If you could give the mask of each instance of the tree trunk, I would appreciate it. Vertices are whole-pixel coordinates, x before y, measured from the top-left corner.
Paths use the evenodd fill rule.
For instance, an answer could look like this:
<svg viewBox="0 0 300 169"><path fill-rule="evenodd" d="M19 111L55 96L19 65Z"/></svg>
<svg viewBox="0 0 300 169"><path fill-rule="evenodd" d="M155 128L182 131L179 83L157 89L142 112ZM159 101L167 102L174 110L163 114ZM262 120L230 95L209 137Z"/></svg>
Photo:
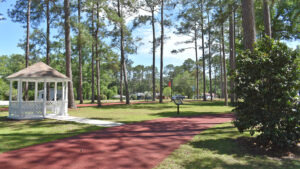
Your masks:
<svg viewBox="0 0 300 169"><path fill-rule="evenodd" d="M234 53L235 55L235 50L234 39L235 41L234 32L234 13L232 8L230 7L229 6L230 11L229 20L229 35L230 57L230 71L232 74L235 69L235 60ZM234 79L231 78L230 81L230 101L233 106L235 102L235 98L234 89L235 91Z"/></svg>
<svg viewBox="0 0 300 169"><path fill-rule="evenodd" d="M29 49L30 51L29 45L30 29L30 20L31 4L31 0L28 0L27 13L27 22L26 37L26 46L25 61L25 66L28 67L29 65L29 51L30 53Z"/></svg>
<svg viewBox="0 0 300 169"><path fill-rule="evenodd" d="M237 26L236 21L236 8L234 8L233 13L233 50L234 48L233 57L233 70L237 69L236 68L236 24ZM235 104L238 100L236 99L238 98L235 92L234 93ZM234 85L236 85L235 82Z"/></svg>
<svg viewBox="0 0 300 169"><path fill-rule="evenodd" d="M124 79L125 88L126 94L126 104L130 104L129 90L128 81L127 74L126 71L127 73L125 58L124 56L123 61L123 65Z"/></svg>
<svg viewBox="0 0 300 169"><path fill-rule="evenodd" d="M195 40L195 52L196 62L195 60L196 64L196 89L197 101L199 98L199 73L198 58L198 51L197 46L198 48L197 41L197 36L198 38L197 33L197 28L195 28L195 38L194 36Z"/></svg>
<svg viewBox="0 0 300 169"><path fill-rule="evenodd" d="M271 38L272 37L271 34L272 34L271 31L271 23L270 12L268 0L264 0L263 2L264 6L263 5L264 9L264 20L265 34Z"/></svg>
<svg viewBox="0 0 300 169"><path fill-rule="evenodd" d="M80 23L81 15L81 0L78 0L78 25L79 23L78 32L78 39L77 43L78 49L79 65L79 93L80 104L83 104L83 100L82 87L82 59L81 42L81 30L80 25L81 21Z"/></svg>
<svg viewBox="0 0 300 169"><path fill-rule="evenodd" d="M123 70L122 59L121 57L120 64L120 102L123 102Z"/></svg>
<svg viewBox="0 0 300 169"><path fill-rule="evenodd" d="M221 94L221 98L224 98L224 91L223 76L223 65L222 50L222 40L220 37L220 42L219 46L220 52L219 50L220 54L220 82Z"/></svg>
<svg viewBox="0 0 300 169"><path fill-rule="evenodd" d="M160 69L160 94L159 103L163 103L163 93L162 95L163 91L163 58L164 42L164 0L162 0L161 3L161 52Z"/></svg>
<svg viewBox="0 0 300 169"><path fill-rule="evenodd" d="M95 34L96 40L95 38L96 42L95 46L96 52L96 79L97 95L97 103L98 107L101 107L101 99L100 82L100 63L99 48L98 50L99 45L98 42L99 42L98 38L99 24L99 2L97 2L97 14L96 19L97 17L96 24L96 30Z"/></svg>
<svg viewBox="0 0 300 169"><path fill-rule="evenodd" d="M72 78L71 59L71 50L70 31L70 5L69 0L64 0L64 4L65 22L64 26L65 32L65 41L66 59L66 72L67 78L68 76L70 80L68 83L68 107L71 108L76 108L75 102L74 102L73 83Z"/></svg>
<svg viewBox="0 0 300 169"><path fill-rule="evenodd" d="M101 107L101 95L100 91L101 93L100 88L100 61L99 54L97 51L96 54L97 52L96 57L97 55L96 62L96 79L97 95L97 106L100 107ZM96 50L98 49L96 46Z"/></svg>
<svg viewBox="0 0 300 169"><path fill-rule="evenodd" d="M204 47L205 49L204 40L204 25L203 10L203 0L201 0L201 14L202 12L201 19L201 24L202 40L202 48L203 66L202 64L203 68L203 101L206 101L206 83L205 68L205 54Z"/></svg>
<svg viewBox="0 0 300 169"><path fill-rule="evenodd" d="M217 67L215 67L214 72L214 92L216 95L217 91Z"/></svg>
<svg viewBox="0 0 300 169"><path fill-rule="evenodd" d="M245 49L250 49L252 52L253 48L253 44L255 43L256 39L255 21L254 6L254 1L252 0L243 0L241 1L242 5L242 22L244 33L244 45Z"/></svg>
<svg viewBox="0 0 300 169"><path fill-rule="evenodd" d="M121 58L121 68L123 71L124 80L126 96L126 104L130 104L129 92L128 83L127 74L126 65L124 49L124 32L123 28L124 26L122 21L120 24L121 41L120 39ZM118 14L121 19L123 17L122 14L120 0L118 0ZM120 99L122 99L122 96L120 96Z"/></svg>
<svg viewBox="0 0 300 169"><path fill-rule="evenodd" d="M225 105L228 106L228 101L227 86L227 77L226 62L225 51L224 36L224 29L223 22L221 26L222 42L222 48L223 58L223 62L224 78L224 93L225 101Z"/></svg>
<svg viewBox="0 0 300 169"><path fill-rule="evenodd" d="M212 87L212 82L211 67L211 48L210 44L211 46L210 42L211 44L210 40L211 42L210 27L209 14L209 10L207 15L208 19L208 24L209 28L208 28L209 30L208 35L209 33L208 37L209 37L208 41L209 55L209 72L210 88L210 98L211 96L210 100L212 101L213 99L212 90L213 92Z"/></svg>
<svg viewBox="0 0 300 169"><path fill-rule="evenodd" d="M29 65L29 49L30 51L29 44L30 28L30 20L31 4L31 0L28 0L27 13L27 22L26 37L26 48L25 59L25 63L26 69ZM24 100L27 101L28 99L28 83L27 81L25 85Z"/></svg>
<svg viewBox="0 0 300 169"><path fill-rule="evenodd" d="M92 58L91 62L93 63L91 63L92 69L92 79L91 86L92 90L91 103L94 103L95 101L95 78L94 75L95 77L94 73L95 75L94 71L95 72L94 68L95 50L94 52L95 46L95 40L98 38L95 38L95 34L94 30L95 32L94 23L94 3L92 3L92 17L91 15L92 19L92 35L94 39L92 42Z"/></svg>
<svg viewBox="0 0 300 169"><path fill-rule="evenodd" d="M49 11L50 5L49 0L47 0L46 3L46 19L47 17L46 22L47 26L46 39L47 42L46 43L47 47L46 45L46 61L47 65L50 65L50 9ZM47 83L47 100L50 100L50 85L51 84Z"/></svg>
<svg viewBox="0 0 300 169"><path fill-rule="evenodd" d="M152 73L152 84L153 94L152 101L155 101L156 97L156 89L155 91L156 85L155 67L155 63L156 47L156 42L155 27L154 13L154 9L151 9L151 17L152 17L151 21L152 25L153 41L153 58Z"/></svg>

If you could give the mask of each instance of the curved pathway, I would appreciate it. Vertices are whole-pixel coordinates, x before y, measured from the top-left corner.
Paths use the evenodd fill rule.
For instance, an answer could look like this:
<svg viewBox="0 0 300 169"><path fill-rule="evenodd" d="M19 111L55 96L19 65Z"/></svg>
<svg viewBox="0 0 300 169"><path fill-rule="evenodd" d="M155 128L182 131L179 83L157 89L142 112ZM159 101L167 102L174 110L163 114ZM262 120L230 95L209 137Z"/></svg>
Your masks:
<svg viewBox="0 0 300 169"><path fill-rule="evenodd" d="M113 122L114 121L100 120L90 119L86 118L71 116L61 116L54 114L50 114L46 115L46 118L57 120L66 121L70 121L79 123L88 124L99 126L106 127L112 127L119 126L123 125L123 123Z"/></svg>
<svg viewBox="0 0 300 169"><path fill-rule="evenodd" d="M38 169L42 168L53 169L104 169L110 169L127 168L133 169L143 168L141 169L153 168L182 144L190 140L194 135L198 134L202 131L217 124L231 121L233 117L231 114L223 114L221 115L205 115L194 117L165 118L137 123L110 128L54 141L0 154L0 168L11 169Z"/></svg>

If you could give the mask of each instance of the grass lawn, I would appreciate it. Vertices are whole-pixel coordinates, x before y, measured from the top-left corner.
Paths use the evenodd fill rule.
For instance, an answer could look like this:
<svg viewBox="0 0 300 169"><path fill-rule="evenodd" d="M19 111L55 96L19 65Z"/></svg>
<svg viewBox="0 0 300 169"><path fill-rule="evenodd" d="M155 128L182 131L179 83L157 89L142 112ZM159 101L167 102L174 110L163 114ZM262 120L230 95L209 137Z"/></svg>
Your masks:
<svg viewBox="0 0 300 169"><path fill-rule="evenodd" d="M144 104L122 105L104 106L100 108L94 107L89 107L79 108L75 110L70 110L69 113L71 116L84 117L94 119L115 121L125 123L130 123L160 118L167 117L174 117L179 115L176 114L177 110L177 106L172 102L167 102L163 104L151 103ZM220 101L212 102L198 102L184 102L184 105L179 106L181 112L179 116L187 116L206 114L210 114L227 113L231 112L232 107L224 106L224 102Z"/></svg>
<svg viewBox="0 0 300 169"><path fill-rule="evenodd" d="M234 126L230 122L225 124L217 125L218 126L209 129L194 137L191 141L186 144L181 145L180 148L175 151L158 166L157 165L156 169L184 169L215 168L237 168L245 169L249 168L253 169L262 168L262 169L269 168L280 168L284 169L295 168L300 168L300 156L291 158L292 157L276 157L272 156L262 153L253 152L250 147L245 146L239 141L238 137L249 137L249 134L240 134Z"/></svg>
<svg viewBox="0 0 300 169"><path fill-rule="evenodd" d="M256 168L300 168L300 158L292 158L272 157L266 154L256 153L241 143L239 137L250 137L246 134L241 134L236 130L231 123L225 123L209 129L196 136L189 142L181 146L160 164L157 168L170 168L174 169L189 168ZM8 112L0 112L0 153L32 145L51 141L62 138L80 134L81 133L97 130L102 128L97 126L52 120L28 120L16 121L7 119ZM151 103L145 104L123 105L105 106L100 108L94 107L89 107L79 108L75 110L70 110L69 115L96 119L116 121L126 123L131 123L148 120L166 117L176 117L176 104L169 102L162 104L155 104ZM226 107L222 101L214 102L186 102L180 107L181 113L179 116L191 116L205 114L215 114L231 112L232 107Z"/></svg>
<svg viewBox="0 0 300 169"><path fill-rule="evenodd" d="M52 141L58 139L75 135L82 133L101 129L101 127L90 125L71 122L59 121L46 119L44 120L23 120L19 121L7 119L8 112L0 112L0 153L36 144ZM105 106L101 108L91 107L83 108L79 108L76 110L70 110L69 114L73 116L84 117L97 119L117 121L127 123L135 122L159 118L165 117L176 116L176 106L172 103L156 104L152 104L147 104L128 105L109 106ZM181 106L182 115L194 115L208 113L220 113L229 112L232 108L223 106L223 102L205 103L202 102L198 103L192 102L194 103L186 103L186 105Z"/></svg>
<svg viewBox="0 0 300 169"><path fill-rule="evenodd" d="M68 137L82 133L96 130L101 129L101 127L90 125L59 121L46 119L47 120L19 120L21 121L7 119L8 112L0 112L0 153L32 145L51 141L66 137Z"/></svg>

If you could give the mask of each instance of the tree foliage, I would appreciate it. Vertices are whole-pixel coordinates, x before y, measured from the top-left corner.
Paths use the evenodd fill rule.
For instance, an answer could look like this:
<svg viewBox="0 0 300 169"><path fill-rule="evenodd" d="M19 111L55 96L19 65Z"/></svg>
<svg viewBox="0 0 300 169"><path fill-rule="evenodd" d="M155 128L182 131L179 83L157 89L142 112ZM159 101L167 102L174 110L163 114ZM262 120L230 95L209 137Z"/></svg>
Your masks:
<svg viewBox="0 0 300 169"><path fill-rule="evenodd" d="M264 37L263 39L258 41L252 53L248 50L237 57L237 68L235 77L236 85L236 91L239 101L235 110L236 116L234 123L241 133L249 130L251 135L258 134L257 140L263 145L268 146L277 146L281 147L288 146L292 146L297 144L300 138L300 111L299 96L297 99L297 93L300 88L300 73L295 60L300 57L299 52L293 51L284 44Z"/></svg>

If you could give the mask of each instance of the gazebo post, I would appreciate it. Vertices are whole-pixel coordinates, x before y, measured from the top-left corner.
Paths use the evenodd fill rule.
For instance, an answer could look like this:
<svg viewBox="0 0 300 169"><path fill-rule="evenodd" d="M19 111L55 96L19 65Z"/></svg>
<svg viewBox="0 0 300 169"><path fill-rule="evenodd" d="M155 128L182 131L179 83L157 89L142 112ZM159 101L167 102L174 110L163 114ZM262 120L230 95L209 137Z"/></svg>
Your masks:
<svg viewBox="0 0 300 169"><path fill-rule="evenodd" d="M22 80L19 80L18 83L18 113L19 111L21 115L22 113L21 114L22 110L21 112L22 107L22 94L23 96L22 91Z"/></svg>
<svg viewBox="0 0 300 169"><path fill-rule="evenodd" d="M12 97L12 85L13 81L11 80L10 81L9 97L9 107L11 107ZM10 119L10 114L12 113L9 113L9 117Z"/></svg>
<svg viewBox="0 0 300 169"><path fill-rule="evenodd" d="M44 90L43 103L43 116L45 119L46 113L46 99L47 95L46 97L47 93L46 89L47 90L46 80L44 80Z"/></svg>
<svg viewBox="0 0 300 169"><path fill-rule="evenodd" d="M64 103L65 99L65 84L66 83L62 82L62 100Z"/></svg>
<svg viewBox="0 0 300 169"><path fill-rule="evenodd" d="M64 115L66 116L69 114L67 113L68 107L68 81L64 82L66 83L65 87L66 85L65 94L65 108Z"/></svg>
<svg viewBox="0 0 300 169"><path fill-rule="evenodd" d="M10 79L10 83L9 96L9 106L12 100L12 85L13 81L11 80Z"/></svg>
<svg viewBox="0 0 300 169"><path fill-rule="evenodd" d="M37 101L38 95L38 83L39 82L35 81L35 98L34 96L35 103Z"/></svg>
<svg viewBox="0 0 300 169"><path fill-rule="evenodd" d="M20 102L22 101L22 82L20 79L18 82L18 92L17 90L18 94L17 101Z"/></svg>
<svg viewBox="0 0 300 169"><path fill-rule="evenodd" d="M57 108L58 104L57 99L57 83L55 80L54 85L54 104L56 105L54 109L54 113L57 114Z"/></svg>
<svg viewBox="0 0 300 169"><path fill-rule="evenodd" d="M65 99L68 103L68 82L64 82L66 83L66 87L65 92L66 93L65 96L66 94L65 98L67 99Z"/></svg>
<svg viewBox="0 0 300 169"><path fill-rule="evenodd" d="M55 82L54 91L54 100L56 103L57 99L57 82Z"/></svg>

